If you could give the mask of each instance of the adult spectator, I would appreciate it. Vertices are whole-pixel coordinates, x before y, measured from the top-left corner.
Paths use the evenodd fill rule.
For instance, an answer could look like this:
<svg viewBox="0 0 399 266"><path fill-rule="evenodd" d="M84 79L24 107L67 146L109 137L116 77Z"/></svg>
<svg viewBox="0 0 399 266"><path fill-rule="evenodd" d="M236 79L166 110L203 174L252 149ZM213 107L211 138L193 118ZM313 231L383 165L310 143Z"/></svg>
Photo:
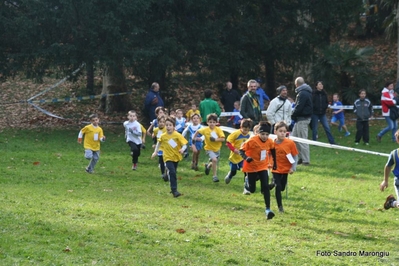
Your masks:
<svg viewBox="0 0 399 266"><path fill-rule="evenodd" d="M378 142L381 142L381 139L383 135L389 131L391 131L391 135L393 143L394 142L396 142L395 133L398 127L397 122L397 120L394 120L390 118L390 107L396 106L396 102L393 89L394 87L393 82L388 81L390 82L386 82L384 87L381 93L382 114L386 121L387 125L387 127L382 130L378 133L376 137Z"/></svg>
<svg viewBox="0 0 399 266"><path fill-rule="evenodd" d="M272 132L274 132L274 124L281 121L286 121L284 122L288 125L292 124L291 123L292 105L290 101L288 99L288 91L286 87L287 86L281 85L283 86L279 86L276 90L278 96L273 99L270 103L266 112L267 119L270 123L272 126Z"/></svg>
<svg viewBox="0 0 399 266"><path fill-rule="evenodd" d="M209 89L207 89L206 91L205 89L204 95L205 99L200 102L199 109L202 120L202 124L205 125L207 125L207 116L212 113L214 113L219 117L221 113L221 110L219 105L215 100L211 99L212 93L213 92Z"/></svg>
<svg viewBox="0 0 399 266"><path fill-rule="evenodd" d="M256 92L257 86L257 81L255 80L249 80L247 84L248 90L242 97L240 103L240 113L243 117L244 118L248 118L252 120L253 122L253 126L257 125L260 121L262 117L259 101L259 94L258 96Z"/></svg>
<svg viewBox="0 0 399 266"><path fill-rule="evenodd" d="M301 77L297 77L295 81L295 85L296 87L295 91L297 94L295 103L295 107L292 114L291 118L296 121L291 135L295 137L306 139L308 138L308 128L311 118L313 110L312 97L312 90L310 86L303 81L305 80ZM309 145L304 143L297 142L296 144L299 152L299 159L298 164L303 163L303 165L310 165L310 156Z"/></svg>
<svg viewBox="0 0 399 266"><path fill-rule="evenodd" d="M323 84L320 80L316 82L316 87L312 94L313 112L311 122L312 134L312 138L315 142L318 137L318 124L319 120L322 125L327 136L328 140L330 144L335 144L335 142L330 129L327 118L326 113L329 103L327 94L323 88Z"/></svg>
<svg viewBox="0 0 399 266"><path fill-rule="evenodd" d="M224 91L222 93L220 100L223 105L224 112L234 112L234 102L239 101L240 101L240 96L237 91L232 89L232 84L229 80L229 82L226 82L226 87ZM233 121L230 119L228 119L227 122L227 126L229 127L233 127Z"/></svg>
<svg viewBox="0 0 399 266"><path fill-rule="evenodd" d="M159 91L160 87L158 83L154 82L151 86L149 91L146 96L144 104L145 111L151 121L153 121L156 117L155 113L155 109L159 106L164 107L164 103L160 95Z"/></svg>
<svg viewBox="0 0 399 266"><path fill-rule="evenodd" d="M262 110L264 109L265 101L270 102L270 99L263 89L260 85L262 82L262 80L258 78L257 80L256 78L257 86L256 93L259 97L259 99L260 109Z"/></svg>
<svg viewBox="0 0 399 266"><path fill-rule="evenodd" d="M233 112L234 108L234 102L239 101L240 101L240 96L237 91L232 89L232 84L230 81L226 83L226 87L222 94L221 98L220 98L222 105L223 103L223 108L225 112Z"/></svg>

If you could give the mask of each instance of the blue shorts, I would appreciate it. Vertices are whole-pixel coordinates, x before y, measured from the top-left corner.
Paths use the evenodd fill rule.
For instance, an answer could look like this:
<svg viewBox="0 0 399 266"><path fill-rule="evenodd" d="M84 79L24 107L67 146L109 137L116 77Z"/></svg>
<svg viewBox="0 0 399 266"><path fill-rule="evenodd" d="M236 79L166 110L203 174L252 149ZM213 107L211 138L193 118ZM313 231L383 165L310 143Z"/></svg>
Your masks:
<svg viewBox="0 0 399 266"><path fill-rule="evenodd" d="M203 142L199 141L196 141L195 144L196 149L199 151L201 150L203 146ZM189 146L191 147L192 144L190 140Z"/></svg>
<svg viewBox="0 0 399 266"><path fill-rule="evenodd" d="M339 125L341 125L341 126L345 125L345 119L344 117L338 118L337 119L334 115L331 119L331 123L336 123L334 122L339 121Z"/></svg>
<svg viewBox="0 0 399 266"><path fill-rule="evenodd" d="M229 162L231 172L232 171L234 171L242 169L243 165L243 161L242 161L237 164L235 164L231 162Z"/></svg>

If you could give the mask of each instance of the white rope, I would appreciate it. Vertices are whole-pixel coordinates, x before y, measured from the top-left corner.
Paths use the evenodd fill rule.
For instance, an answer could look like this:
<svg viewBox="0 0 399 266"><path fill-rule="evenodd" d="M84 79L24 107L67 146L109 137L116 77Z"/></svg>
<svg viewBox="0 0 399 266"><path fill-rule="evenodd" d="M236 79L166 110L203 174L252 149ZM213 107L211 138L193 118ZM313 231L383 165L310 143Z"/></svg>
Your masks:
<svg viewBox="0 0 399 266"><path fill-rule="evenodd" d="M333 144L324 143L322 142L305 139L291 136L289 136L289 138L296 142L298 142L316 146L327 148L343 150L363 153L375 155L389 157L389 154L360 149L349 147ZM231 133L238 129L236 129L224 126L220 126L221 129L226 132ZM277 136L273 134L270 134L269 137L270 138L274 140Z"/></svg>

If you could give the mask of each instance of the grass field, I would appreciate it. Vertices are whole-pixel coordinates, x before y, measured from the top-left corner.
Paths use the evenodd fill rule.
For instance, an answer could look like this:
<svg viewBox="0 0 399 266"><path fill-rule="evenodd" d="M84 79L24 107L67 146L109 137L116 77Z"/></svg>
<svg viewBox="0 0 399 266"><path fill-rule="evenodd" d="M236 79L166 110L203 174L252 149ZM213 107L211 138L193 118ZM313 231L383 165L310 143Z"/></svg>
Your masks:
<svg viewBox="0 0 399 266"><path fill-rule="evenodd" d="M94 175L87 174L84 169L87 163L83 156L83 147L76 143L79 127L65 130L17 130L1 132L0 147L0 216L0 265L399 265L398 238L399 218L397 209L385 211L382 206L387 194L394 193L391 177L388 192L381 193L377 187L382 180L386 157L315 147L311 147L311 167L299 166L297 172L289 177L288 196L284 193L283 202L286 211L283 215L277 212L276 201L272 190L272 209L277 213L273 220L265 220L263 199L259 191L249 196L243 195L242 174L237 175L230 184L213 183L211 176L191 170L189 160L181 161L178 170L178 187L183 196L174 199L169 192L169 185L161 179L157 161L149 159L152 151L148 148L143 151L137 171L132 171L128 147L123 138L123 127L112 127L104 125L103 129L108 141L102 144L102 153ZM360 144L357 148L388 153L397 146L386 134L381 144L376 144L375 135L386 123L372 122L370 147ZM334 128L333 134L340 145L354 147L354 129L351 125L352 136L346 138ZM223 180L228 170L228 151L224 147L219 169L219 179ZM320 130L320 140L326 142L325 133ZM205 163L205 154L200 157Z"/></svg>

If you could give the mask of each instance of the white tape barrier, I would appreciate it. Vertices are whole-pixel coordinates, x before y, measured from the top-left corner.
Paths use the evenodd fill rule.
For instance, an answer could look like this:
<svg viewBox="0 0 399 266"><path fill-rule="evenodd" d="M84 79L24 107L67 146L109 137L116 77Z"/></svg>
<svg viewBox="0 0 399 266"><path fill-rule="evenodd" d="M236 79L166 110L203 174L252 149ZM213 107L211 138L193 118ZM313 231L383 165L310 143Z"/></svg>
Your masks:
<svg viewBox="0 0 399 266"><path fill-rule="evenodd" d="M324 143L322 142L305 139L291 136L289 136L289 138L296 142L298 142L312 145L322 147L336 149L350 151L363 153L381 156L389 157L389 154L360 149L349 147L332 144ZM231 133L237 130L237 129L232 128L224 126L220 126L221 129L226 132ZM277 136L273 134L270 134L269 137L270 138L274 140Z"/></svg>

